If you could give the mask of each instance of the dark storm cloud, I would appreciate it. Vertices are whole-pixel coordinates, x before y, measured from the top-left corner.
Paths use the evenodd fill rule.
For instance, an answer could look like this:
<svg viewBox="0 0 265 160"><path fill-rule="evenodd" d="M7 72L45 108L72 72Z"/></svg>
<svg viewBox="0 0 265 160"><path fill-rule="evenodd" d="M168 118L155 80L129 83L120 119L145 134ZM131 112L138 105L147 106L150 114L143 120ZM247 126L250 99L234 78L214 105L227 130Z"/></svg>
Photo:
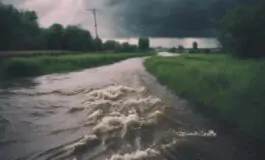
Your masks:
<svg viewBox="0 0 265 160"><path fill-rule="evenodd" d="M213 27L210 18L218 18L222 16L226 10L236 3L243 2L252 2L257 0L55 0L2 0L6 3L11 3L21 8L36 10L39 15L41 25L48 26L55 22L65 24L63 25L74 24L78 24L92 31L94 30L93 25L93 18L90 13L84 10L88 8L99 8L98 17L100 33L103 37L110 36L191 36L209 36L213 35Z"/></svg>
<svg viewBox="0 0 265 160"><path fill-rule="evenodd" d="M127 34L132 35L161 36L211 36L214 34L213 25L211 19L217 19L221 17L225 12L229 8L238 3L256 1L254 0L112 0L108 3L112 6L115 6L120 9L117 20L116 18L117 23L126 28Z"/></svg>

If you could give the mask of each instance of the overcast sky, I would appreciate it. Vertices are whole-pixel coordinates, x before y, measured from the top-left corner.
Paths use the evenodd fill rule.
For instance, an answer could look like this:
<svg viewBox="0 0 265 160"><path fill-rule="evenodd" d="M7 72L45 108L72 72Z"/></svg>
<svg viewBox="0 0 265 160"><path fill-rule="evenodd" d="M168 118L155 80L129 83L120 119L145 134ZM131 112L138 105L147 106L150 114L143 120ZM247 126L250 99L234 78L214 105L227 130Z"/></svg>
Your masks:
<svg viewBox="0 0 265 160"><path fill-rule="evenodd" d="M106 37L115 35L115 31L113 23L113 14L109 13L113 11L111 7L105 7L106 0L3 0L4 3L9 3L14 5L19 8L23 9L34 10L38 13L39 19L40 24L45 27L49 26L54 23L59 23L65 25L73 24L80 25L85 28L90 30L94 35L94 24L93 17L91 12L86 11L86 9L93 8L99 8L98 15L99 31L102 36Z"/></svg>
<svg viewBox="0 0 265 160"><path fill-rule="evenodd" d="M92 13L85 10L89 8L95 8L99 9L98 14L98 20L99 32L101 37L126 36L188 36L201 36L209 34L212 30L209 20L215 15L222 15L227 7L232 3L257 1L258 0L1 0L5 3L10 3L18 7L23 9L36 10L39 16L39 21L41 25L46 27L54 23L60 23L64 25L75 24L80 25L85 28L90 30L94 35L94 25Z"/></svg>

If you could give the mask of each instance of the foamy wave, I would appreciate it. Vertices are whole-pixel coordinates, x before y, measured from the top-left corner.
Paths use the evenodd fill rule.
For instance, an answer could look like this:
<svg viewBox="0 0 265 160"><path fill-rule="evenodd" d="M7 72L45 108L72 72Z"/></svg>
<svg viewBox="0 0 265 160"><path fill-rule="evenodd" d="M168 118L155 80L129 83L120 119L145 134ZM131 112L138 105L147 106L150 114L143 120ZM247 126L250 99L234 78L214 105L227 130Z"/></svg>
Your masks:
<svg viewBox="0 0 265 160"><path fill-rule="evenodd" d="M125 86L111 86L103 89L95 90L91 92L86 96L88 97L87 101L94 101L99 99L108 100L117 100L122 96L129 93L138 92L144 90L142 89L138 89L140 90L135 89Z"/></svg>
<svg viewBox="0 0 265 160"><path fill-rule="evenodd" d="M93 91L87 93L85 102L84 100L83 102L84 106L80 107L71 108L69 111L70 113L80 111L84 111L82 110L87 109L88 114L92 114L96 110L102 110L105 112L109 113L113 113L114 111L119 112L127 113L127 115L130 110L135 110L139 113L145 113L152 112L152 109L153 111L155 107L160 107L163 105L161 99L151 96L147 96L146 98L143 94L145 90L146 89L142 88L135 89L125 86L111 86L104 89L93 90Z"/></svg>
<svg viewBox="0 0 265 160"><path fill-rule="evenodd" d="M217 132L216 134L213 130L211 130L207 132L202 131L198 132L195 132L189 133L181 131L180 132L176 132L176 135L182 137L194 136L201 137L215 137L217 136Z"/></svg>
<svg viewBox="0 0 265 160"><path fill-rule="evenodd" d="M81 150L85 148L93 147L99 144L100 142L100 140L96 135L92 134L90 135L85 135L82 139L75 143L64 147L63 150L65 150L71 153L80 151Z"/></svg>
<svg viewBox="0 0 265 160"><path fill-rule="evenodd" d="M118 116L107 116L102 119L93 129L94 133L98 134L102 134L107 133L116 129L121 129L121 137L124 137L127 133L128 128L136 128L140 126L142 122L141 118L137 115L136 114L132 114L127 116L122 115Z"/></svg>
<svg viewBox="0 0 265 160"><path fill-rule="evenodd" d="M156 150L149 148L145 150L138 150L134 152L130 153L127 153L123 155L119 154L116 154L114 155L110 158L107 160L144 160L142 159L148 160L146 159L151 160L158 159L159 156L160 158L160 153Z"/></svg>
<svg viewBox="0 0 265 160"><path fill-rule="evenodd" d="M98 119L104 115L104 111L102 110L97 110L95 111L91 114L88 116L88 121L92 123L94 122L95 123Z"/></svg>
<svg viewBox="0 0 265 160"><path fill-rule="evenodd" d="M162 153L164 156L163 149L167 155L169 149L174 148L180 137L214 137L218 135L215 132L211 130L207 132L199 131L192 132L176 131L175 129L182 128L181 123L172 123L171 119L175 117L167 117L167 112L172 110L164 104L161 99L153 96L147 95L144 88L140 88L136 89L125 86L111 86L103 89L99 89L87 92L85 96L85 101L83 102L83 106L70 109L71 113L80 111L87 114L87 120L85 126L91 127L91 134L83 138L77 142L64 148L70 153L74 153L84 148L90 148L100 144L106 147L106 148L114 146L119 149L113 151L115 154L110 157L109 160L140 160L145 159L156 160L162 160ZM140 148L148 148L145 150L136 150ZM128 151L132 151L135 150L137 151L131 153L127 153ZM180 125L180 127L175 125ZM158 149L161 153L157 151Z"/></svg>
<svg viewBox="0 0 265 160"><path fill-rule="evenodd" d="M96 110L100 109L106 111L110 110L113 111L115 110L121 112L127 112L131 109L134 109L141 113L143 113L150 112L148 111L155 109L153 108L162 107L159 109L163 109L162 102L159 98L155 98L150 96L151 97L141 98L131 98L115 101L106 100L98 99L95 101L89 101L85 102L85 108L92 110Z"/></svg>
<svg viewBox="0 0 265 160"><path fill-rule="evenodd" d="M68 96L72 96L82 93L86 93L90 91L91 90L81 89L76 89L74 90L51 90L42 92L38 91L31 91L33 90L25 91L20 91L20 90L9 92L11 94L15 94L29 96L41 96L53 94L55 95Z"/></svg>

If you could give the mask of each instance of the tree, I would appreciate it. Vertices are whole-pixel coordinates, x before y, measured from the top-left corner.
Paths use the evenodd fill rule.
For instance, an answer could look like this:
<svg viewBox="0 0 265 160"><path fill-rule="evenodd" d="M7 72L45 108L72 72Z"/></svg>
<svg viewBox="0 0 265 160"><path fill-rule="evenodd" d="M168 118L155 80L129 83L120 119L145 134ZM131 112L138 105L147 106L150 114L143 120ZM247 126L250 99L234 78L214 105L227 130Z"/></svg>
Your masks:
<svg viewBox="0 0 265 160"><path fill-rule="evenodd" d="M192 45L193 46L193 50L197 50L198 48L198 44L195 40Z"/></svg>
<svg viewBox="0 0 265 160"><path fill-rule="evenodd" d="M96 37L93 41L93 46L94 50L98 51L102 50L102 40L98 37Z"/></svg>
<svg viewBox="0 0 265 160"><path fill-rule="evenodd" d="M64 51L65 50L86 51L90 51L93 50L92 43L92 37L89 31L79 28L81 27L75 26L67 26L64 31L63 33L62 42Z"/></svg>
<svg viewBox="0 0 265 160"><path fill-rule="evenodd" d="M110 40L106 41L103 45L103 49L105 50L109 50L114 51L116 47L118 42L117 42L113 40Z"/></svg>
<svg viewBox="0 0 265 160"><path fill-rule="evenodd" d="M14 27L17 27L17 21L15 20L19 20L19 13L13 6L9 5L5 5L0 2L0 23L1 27L0 32L0 49L2 50L6 50L10 49L12 44L12 40L14 36L14 31L15 31Z"/></svg>
<svg viewBox="0 0 265 160"><path fill-rule="evenodd" d="M62 50L63 46L62 42L63 38L64 29L62 25L60 24L55 24L51 25L47 30L46 28L47 48L51 50Z"/></svg>
<svg viewBox="0 0 265 160"><path fill-rule="evenodd" d="M0 50L14 50L29 49L33 49L38 48L39 45L37 40L39 36L40 30L40 28L37 21L38 18L36 12L32 11L19 11L11 5L5 5L0 2L0 23L1 27L0 32Z"/></svg>
<svg viewBox="0 0 265 160"><path fill-rule="evenodd" d="M102 47L102 43L100 39L91 40L93 39L89 31L81 28L77 26L69 26L65 28L60 24L54 24L47 28L41 28L38 23L38 17L36 11L18 10L11 5L6 5L0 2L0 50L41 50L39 49L47 50L72 50L85 51L100 50Z"/></svg>
<svg viewBox="0 0 265 160"><path fill-rule="evenodd" d="M179 53L183 53L184 51L184 46L183 45L179 45L177 50L178 50Z"/></svg>
<svg viewBox="0 0 265 160"><path fill-rule="evenodd" d="M240 6L228 12L219 23L219 39L223 46L225 50L234 55L242 57L265 57L265 46L262 44L265 40L265 16L264 18L265 12L265 2L261 2L261 4L256 6Z"/></svg>
<svg viewBox="0 0 265 160"><path fill-rule="evenodd" d="M15 42L17 42L15 45L17 46L13 48L19 49L26 50L31 50L40 49L41 45L39 40L40 36L40 29L37 19L38 21L38 17L36 12L34 11L21 11L20 14L21 18L20 19L20 27L18 31L16 33L16 37L17 37Z"/></svg>
<svg viewBox="0 0 265 160"><path fill-rule="evenodd" d="M123 43L122 42L120 49L119 48L118 52L131 52L129 53L133 52L136 52L137 50L137 46L136 45L132 45L127 42Z"/></svg>
<svg viewBox="0 0 265 160"><path fill-rule="evenodd" d="M150 42L148 38L139 38L138 45L139 49L143 51L146 51L150 49Z"/></svg>
<svg viewBox="0 0 265 160"><path fill-rule="evenodd" d="M168 52L176 53L177 52L177 48L175 47L171 47L173 48L168 49Z"/></svg>

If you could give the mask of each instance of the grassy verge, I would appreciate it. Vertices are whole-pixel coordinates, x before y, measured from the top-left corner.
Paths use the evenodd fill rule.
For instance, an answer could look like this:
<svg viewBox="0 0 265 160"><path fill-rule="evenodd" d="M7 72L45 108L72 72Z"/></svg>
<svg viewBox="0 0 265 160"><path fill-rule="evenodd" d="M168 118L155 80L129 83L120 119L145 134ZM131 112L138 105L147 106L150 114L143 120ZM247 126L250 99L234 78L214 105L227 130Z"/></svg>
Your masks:
<svg viewBox="0 0 265 160"><path fill-rule="evenodd" d="M220 118L236 126L236 134L246 137L251 140L265 141L265 60L240 60L224 55L185 55L173 58L171 57L167 58L155 57L148 59L145 63L147 70L158 78L159 81L175 91L179 95L193 101L201 109L211 114L211 116Z"/></svg>
<svg viewBox="0 0 265 160"><path fill-rule="evenodd" d="M1 79L6 79L22 77L26 77L46 74L63 72L76 70L104 65L109 64L129 58L143 56L147 56L147 54L127 54L84 54L74 55L50 56L44 56L25 58L9 58L1 61L0 68L0 73Z"/></svg>

